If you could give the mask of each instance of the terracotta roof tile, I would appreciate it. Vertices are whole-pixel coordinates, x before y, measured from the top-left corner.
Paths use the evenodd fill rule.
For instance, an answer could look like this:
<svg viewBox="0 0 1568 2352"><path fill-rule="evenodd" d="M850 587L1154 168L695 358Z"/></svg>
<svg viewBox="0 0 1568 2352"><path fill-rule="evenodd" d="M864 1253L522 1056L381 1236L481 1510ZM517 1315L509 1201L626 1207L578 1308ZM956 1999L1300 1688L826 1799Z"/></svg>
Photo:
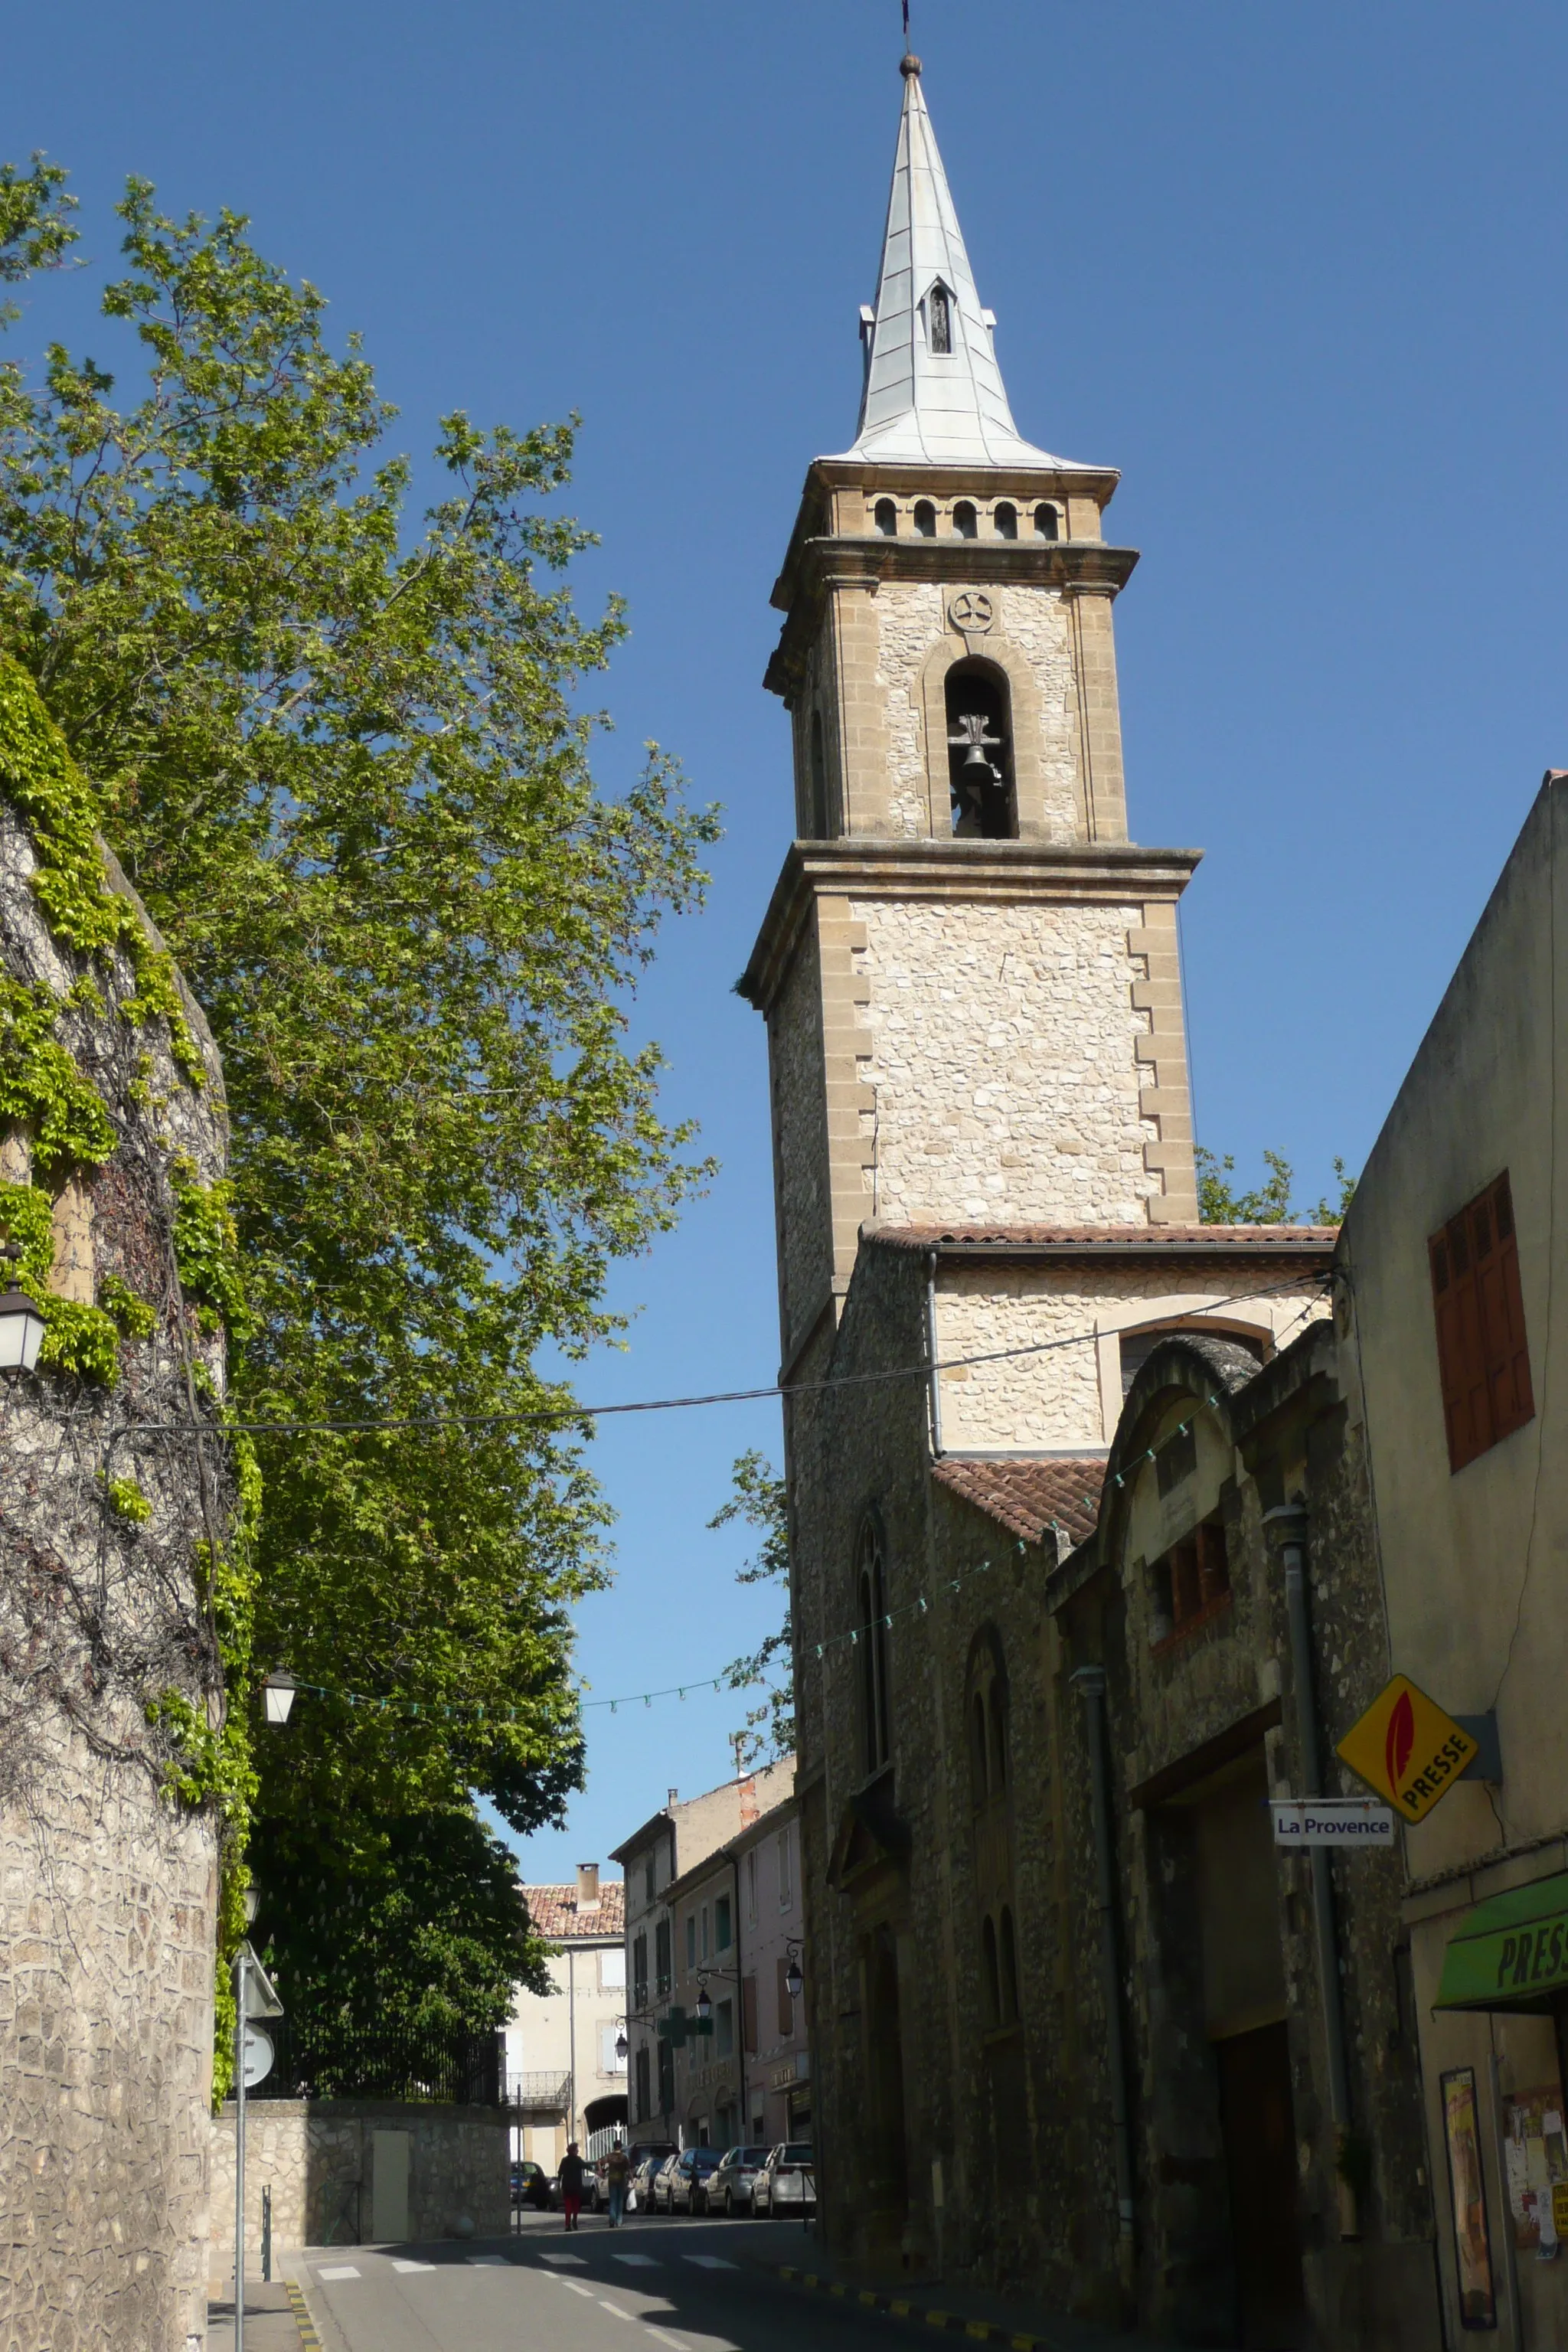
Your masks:
<svg viewBox="0 0 1568 2352"><path fill-rule="evenodd" d="M1036 1543L1058 1522L1076 1543L1092 1532L1097 1522L1099 1496L1107 1466L1102 1456L994 1459L946 1455L933 1465L936 1481L987 1514L1016 1537Z"/></svg>
<svg viewBox="0 0 1568 2352"><path fill-rule="evenodd" d="M625 1937L624 1882L601 1879L599 1891L600 1898L597 1911L578 1912L576 1885L524 1885L521 1889L534 1930L552 1943Z"/></svg>
<svg viewBox="0 0 1568 2352"><path fill-rule="evenodd" d="M1031 1223L1003 1225L917 1223L906 1225L878 1223L867 1227L866 1239L886 1245L914 1250L937 1248L1088 1250L1134 1253L1208 1250L1226 1255L1331 1254L1338 1239L1338 1228L1307 1225L1052 1225Z"/></svg>

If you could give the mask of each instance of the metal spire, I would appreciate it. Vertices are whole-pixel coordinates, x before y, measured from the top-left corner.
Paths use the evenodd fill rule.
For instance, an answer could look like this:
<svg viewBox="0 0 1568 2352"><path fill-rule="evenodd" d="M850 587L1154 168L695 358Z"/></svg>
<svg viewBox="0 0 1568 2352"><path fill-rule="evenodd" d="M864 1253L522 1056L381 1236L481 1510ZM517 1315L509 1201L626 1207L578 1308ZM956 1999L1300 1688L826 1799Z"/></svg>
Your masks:
<svg viewBox="0 0 1568 2352"><path fill-rule="evenodd" d="M849 456L887 462L1057 467L1061 461L1022 439L1014 423L993 346L994 314L982 308L921 85L921 60L907 51L903 55L904 99L887 219L877 306L861 311L867 371L858 435Z"/></svg>

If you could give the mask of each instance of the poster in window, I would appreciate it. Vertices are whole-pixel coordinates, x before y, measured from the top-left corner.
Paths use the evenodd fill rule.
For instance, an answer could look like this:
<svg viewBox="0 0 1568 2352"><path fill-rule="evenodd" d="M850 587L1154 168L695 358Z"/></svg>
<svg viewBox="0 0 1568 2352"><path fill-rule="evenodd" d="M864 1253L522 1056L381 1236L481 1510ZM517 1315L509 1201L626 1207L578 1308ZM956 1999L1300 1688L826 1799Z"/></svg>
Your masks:
<svg viewBox="0 0 1568 2352"><path fill-rule="evenodd" d="M1535 2251L1553 2259L1558 2242L1552 2192L1559 2184L1568 2184L1568 2136L1564 2135L1563 2101L1560 2085L1554 2082L1536 2089L1512 2092L1503 2098L1505 2171L1515 2246L1519 2252Z"/></svg>
<svg viewBox="0 0 1568 2352"><path fill-rule="evenodd" d="M1482 2165L1474 2069L1459 2068L1443 2074L1441 2084L1457 2259L1461 2325L1467 2329L1493 2329L1498 2324Z"/></svg>

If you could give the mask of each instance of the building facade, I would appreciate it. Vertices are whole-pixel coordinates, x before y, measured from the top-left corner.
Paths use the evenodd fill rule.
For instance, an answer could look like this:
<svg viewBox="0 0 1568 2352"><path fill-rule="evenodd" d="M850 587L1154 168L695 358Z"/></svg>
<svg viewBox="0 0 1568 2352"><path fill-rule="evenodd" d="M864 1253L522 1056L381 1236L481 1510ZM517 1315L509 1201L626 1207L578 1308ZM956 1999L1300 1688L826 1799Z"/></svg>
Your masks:
<svg viewBox="0 0 1568 2352"><path fill-rule="evenodd" d="M683 1801L672 1788L666 1803L612 1853L626 1874L626 1965L630 1998L627 2009L629 2126L632 2138L680 2144L685 2110L677 2077L678 2038L668 2030L672 2011L682 2004L677 1994L678 1937L684 1937L687 1914L672 1906L671 1890L792 1793L795 1764L791 1759L740 1777L696 1798ZM739 2101L739 2074L736 2069L733 2097ZM710 1937L716 1931L710 1910Z"/></svg>
<svg viewBox="0 0 1568 2352"><path fill-rule="evenodd" d="M514 2158L532 2158L552 2171L573 2138L584 2147L592 2136L626 2127L627 2057L617 2046L626 2032L625 1890L621 1882L602 1878L597 1864L579 1865L574 1885L523 1886L531 1923L553 1948L547 1995L520 1988L506 2032L507 2098L520 2116L513 2127Z"/></svg>

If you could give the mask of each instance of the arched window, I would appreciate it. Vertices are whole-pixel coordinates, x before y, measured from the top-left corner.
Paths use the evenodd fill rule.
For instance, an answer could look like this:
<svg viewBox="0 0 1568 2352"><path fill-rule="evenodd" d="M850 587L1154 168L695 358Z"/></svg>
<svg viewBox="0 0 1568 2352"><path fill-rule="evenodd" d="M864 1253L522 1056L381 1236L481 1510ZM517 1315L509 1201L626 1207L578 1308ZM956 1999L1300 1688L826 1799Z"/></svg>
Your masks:
<svg viewBox="0 0 1568 2352"><path fill-rule="evenodd" d="M1018 519L1016 507L1010 502L1004 501L998 504L994 511L994 530L998 537L1009 541L1016 540L1018 533Z"/></svg>
<svg viewBox="0 0 1568 2352"><path fill-rule="evenodd" d="M824 730L820 711L813 710L810 732L810 806L811 838L820 840L827 836L827 791Z"/></svg>
<svg viewBox="0 0 1568 2352"><path fill-rule="evenodd" d="M987 2029L994 2030L1003 2021L1001 1980L995 1925L988 1914L982 1922L982 1992L984 2022Z"/></svg>
<svg viewBox="0 0 1568 2352"><path fill-rule="evenodd" d="M948 673L944 683L952 835L957 837L1005 839L1017 836L1010 723L1010 699L1005 676L987 662L968 659L956 664Z"/></svg>
<svg viewBox="0 0 1568 2352"><path fill-rule="evenodd" d="M868 1775L880 1769L889 1759L888 1676L887 1608L883 1549L879 1529L874 1518L868 1517L863 1526L857 1552L857 1645L859 1654L861 1721L865 1769Z"/></svg>
<svg viewBox="0 0 1568 2352"><path fill-rule="evenodd" d="M971 1779L973 1805L977 1811L984 1806L989 1793L988 1744L984 1696L978 1689L972 1694L969 1709Z"/></svg>
<svg viewBox="0 0 1568 2352"><path fill-rule="evenodd" d="M1044 540L1056 541L1059 536L1059 517L1058 509L1050 503L1043 503L1036 507L1034 520L1036 535Z"/></svg>
<svg viewBox="0 0 1568 2352"><path fill-rule="evenodd" d="M1005 2025L1016 2022L1020 2013L1016 1939L1013 1915L1011 1907L1004 1907L1000 1916L999 2021Z"/></svg>
<svg viewBox="0 0 1568 2352"><path fill-rule="evenodd" d="M946 287L937 280L928 294L926 304L928 342L931 352L936 355L950 355L952 349L952 298Z"/></svg>
<svg viewBox="0 0 1568 2352"><path fill-rule="evenodd" d="M874 519L877 530L884 536L892 537L897 536L898 518L897 509L893 500L889 498L877 500L874 510Z"/></svg>
<svg viewBox="0 0 1568 2352"><path fill-rule="evenodd" d="M1006 1787L1010 1777L1008 1754L1007 1693L1005 1681L998 1675L992 1683L989 1700L989 1783L992 1793L1000 1794Z"/></svg>
<svg viewBox="0 0 1568 2352"><path fill-rule="evenodd" d="M931 501L922 499L917 502L913 510L913 524L916 534L933 538L936 534L936 514L934 506Z"/></svg>
<svg viewBox="0 0 1568 2352"><path fill-rule="evenodd" d="M953 510L953 527L957 535L964 539L973 540L978 536L978 520L976 509L972 502L965 500L958 502Z"/></svg>

